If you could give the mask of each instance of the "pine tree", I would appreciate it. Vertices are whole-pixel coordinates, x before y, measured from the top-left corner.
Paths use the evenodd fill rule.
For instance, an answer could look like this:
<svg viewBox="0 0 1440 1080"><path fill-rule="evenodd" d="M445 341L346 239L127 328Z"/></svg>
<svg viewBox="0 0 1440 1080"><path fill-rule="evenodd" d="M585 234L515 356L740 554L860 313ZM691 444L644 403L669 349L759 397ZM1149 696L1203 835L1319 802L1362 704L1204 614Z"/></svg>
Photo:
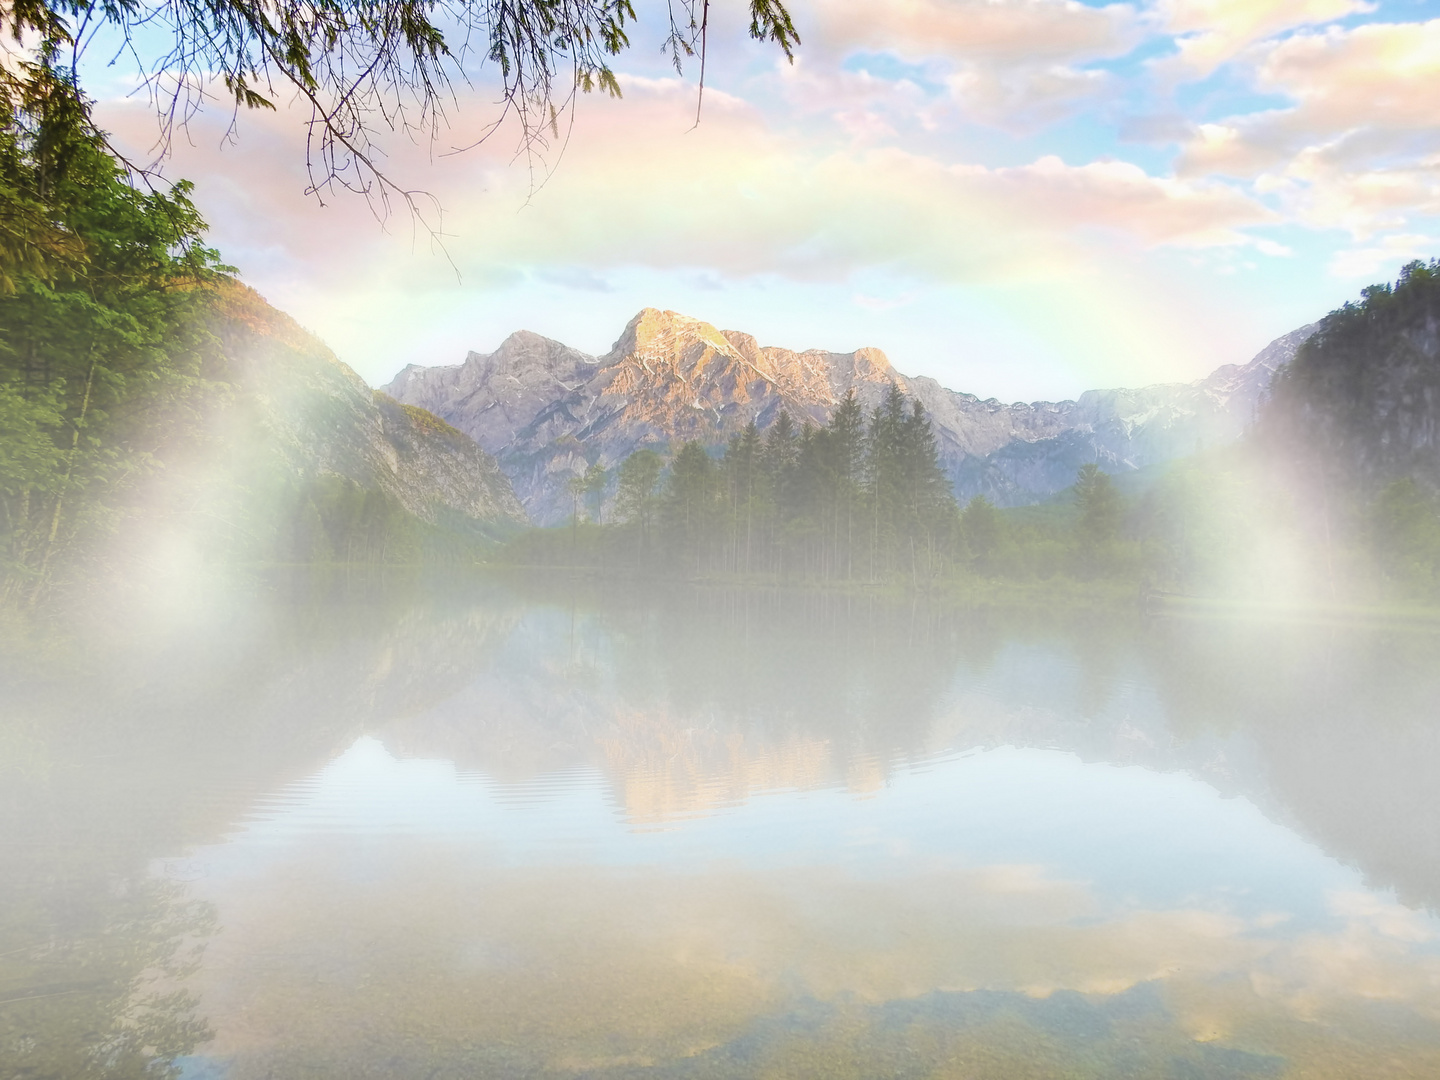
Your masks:
<svg viewBox="0 0 1440 1080"><path fill-rule="evenodd" d="M583 477L583 490L592 520L598 524L602 523L604 495L609 478L608 471L597 461L588 465Z"/></svg>
<svg viewBox="0 0 1440 1080"><path fill-rule="evenodd" d="M877 578L888 573L895 559L900 540L904 497L903 438L905 407L904 397L896 384L892 383L882 404L872 411L866 443L865 474L866 493L869 503L871 531L871 577Z"/></svg>
<svg viewBox="0 0 1440 1080"><path fill-rule="evenodd" d="M754 549L757 511L762 510L763 486L762 462L763 444L755 421L751 420L744 430L730 439L721 467L724 475L728 501L730 532L730 568L736 572L752 573L754 568Z"/></svg>
<svg viewBox="0 0 1440 1080"><path fill-rule="evenodd" d="M831 459L833 463L835 493L834 541L837 552L837 570L842 570L845 578L853 578L856 518L862 493L865 434L864 418L858 401L852 388L832 415L829 427Z"/></svg>
<svg viewBox="0 0 1440 1080"><path fill-rule="evenodd" d="M913 401L901 428L901 445L903 485L912 579L923 573L932 574L940 567L942 552L948 547L949 533L955 521L957 509L949 484L939 464L937 443L920 401Z"/></svg>
<svg viewBox="0 0 1440 1080"><path fill-rule="evenodd" d="M1075 492L1079 516L1076 531L1080 557L1084 570L1093 573L1105 570L1113 560L1115 545L1119 538L1122 510L1120 498L1109 476L1093 463L1087 463L1078 470Z"/></svg>
<svg viewBox="0 0 1440 1080"><path fill-rule="evenodd" d="M641 448L627 457L620 467L617 488L616 507L621 519L636 526L637 552L643 556L648 544L655 503L655 490L663 468L663 460L657 452L649 448Z"/></svg>
<svg viewBox="0 0 1440 1080"><path fill-rule="evenodd" d="M968 502L961 515L961 530L966 548L976 567L984 572L993 566L993 558L999 546L1001 523L995 507L984 495L977 495Z"/></svg>
<svg viewBox="0 0 1440 1080"><path fill-rule="evenodd" d="M796 470L799 453L799 434L788 411L782 409L765 438L761 467L765 481L768 508L764 541L770 554L770 569L783 575L785 568L785 535L787 523L792 515L795 492Z"/></svg>
<svg viewBox="0 0 1440 1080"><path fill-rule="evenodd" d="M684 443L672 462L664 496L664 507L671 550L682 554L685 566L693 566L697 573L702 572L707 551L714 537L715 513L717 487L715 465L698 441L692 440Z"/></svg>

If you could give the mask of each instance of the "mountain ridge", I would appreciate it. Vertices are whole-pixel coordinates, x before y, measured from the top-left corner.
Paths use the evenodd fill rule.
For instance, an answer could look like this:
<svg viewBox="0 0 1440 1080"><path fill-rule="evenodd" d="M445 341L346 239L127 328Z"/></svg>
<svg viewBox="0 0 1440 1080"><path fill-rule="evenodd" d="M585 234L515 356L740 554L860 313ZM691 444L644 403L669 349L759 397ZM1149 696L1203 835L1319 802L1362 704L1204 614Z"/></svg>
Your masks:
<svg viewBox="0 0 1440 1080"><path fill-rule="evenodd" d="M645 307L630 320L609 351L598 358L527 330L512 333L491 353L470 352L458 366L408 365L383 390L397 400L426 408L469 435L499 462L534 521L542 524L562 521L571 508L566 482L595 461L609 469L642 445L664 446L691 439L718 447L752 420L763 430L785 408L799 421L821 424L851 389L868 413L893 383L925 407L934 427L943 468L961 500L980 493L1005 506L1038 501L1071 484L1079 465L1093 460L1111 472L1136 469L1240 436L1274 373L1314 329L1308 325L1275 340L1246 364L1227 364L1196 382L1085 391L1078 399L1008 403L946 388L931 377L901 375L878 348L864 347L846 353L761 346L752 334L722 329L687 315Z"/></svg>
<svg viewBox="0 0 1440 1080"><path fill-rule="evenodd" d="M215 345L189 407L196 420L176 427L156 465L117 505L117 524L100 549L114 579L129 587L184 572L187 566L421 559L427 550L454 550L488 544L528 520L493 456L439 418L373 390L325 345L245 285L229 281L218 288L205 317ZM171 556L158 562L149 556L157 547Z"/></svg>
<svg viewBox="0 0 1440 1080"><path fill-rule="evenodd" d="M234 286L225 291L216 322L229 359L226 377L249 399L266 452L288 473L305 481L328 473L387 493L418 519L432 523L448 511L476 521L523 521L523 511L495 462L470 437L427 411L374 390L324 345L246 287Z"/></svg>

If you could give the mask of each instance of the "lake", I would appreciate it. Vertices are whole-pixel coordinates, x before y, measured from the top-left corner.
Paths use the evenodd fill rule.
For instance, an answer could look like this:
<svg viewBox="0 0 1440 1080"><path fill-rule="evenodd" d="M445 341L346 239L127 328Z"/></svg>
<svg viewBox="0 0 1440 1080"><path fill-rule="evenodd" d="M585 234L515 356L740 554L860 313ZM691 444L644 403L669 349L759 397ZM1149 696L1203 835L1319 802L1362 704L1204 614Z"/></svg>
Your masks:
<svg viewBox="0 0 1440 1080"><path fill-rule="evenodd" d="M103 640L5 660L0 711L0 1076L225 1078L696 1077L1212 1078L1440 1076L1440 635L1412 629L1025 610L961 611L920 600L695 588L650 593L561 582L359 583L339 579L115 617Z"/></svg>

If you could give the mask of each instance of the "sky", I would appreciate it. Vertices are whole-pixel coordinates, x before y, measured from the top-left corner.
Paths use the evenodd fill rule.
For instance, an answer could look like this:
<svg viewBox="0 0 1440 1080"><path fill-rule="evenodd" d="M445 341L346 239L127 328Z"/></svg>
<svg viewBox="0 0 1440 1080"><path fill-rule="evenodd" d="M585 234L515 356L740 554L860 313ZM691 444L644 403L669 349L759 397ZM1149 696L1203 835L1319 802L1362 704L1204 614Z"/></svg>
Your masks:
<svg viewBox="0 0 1440 1080"><path fill-rule="evenodd" d="M601 355L642 307L672 309L789 349L880 347L898 371L1001 400L1064 399L1090 388L1197 379L1222 364L1245 362L1273 338L1317 319L1414 259L1440 255L1440 0L796 0L790 8L802 40L791 65L776 47L747 39L745 4L717 0L711 16L704 99L698 126L695 65L677 75L660 49L666 10L641 0L631 49L615 61L624 97L584 96L538 162L518 158L511 127L462 152L498 114L492 72L476 70L432 142L382 134L387 174L438 216L444 249L399 205L386 216L359 195L306 195L305 113L297 107L233 116L223 105L203 110L173 144L163 173L192 180L214 244L258 292L317 334L375 386L409 363L454 364L524 328ZM155 154L155 115L123 63L105 68L92 49L87 87L101 101L100 120L137 159Z"/></svg>

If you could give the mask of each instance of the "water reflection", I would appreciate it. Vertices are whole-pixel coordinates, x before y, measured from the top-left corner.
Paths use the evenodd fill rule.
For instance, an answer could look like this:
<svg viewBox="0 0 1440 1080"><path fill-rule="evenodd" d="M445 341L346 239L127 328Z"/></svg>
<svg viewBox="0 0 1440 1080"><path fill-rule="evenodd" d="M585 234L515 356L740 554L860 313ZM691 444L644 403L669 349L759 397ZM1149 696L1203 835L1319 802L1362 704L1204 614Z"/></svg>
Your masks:
<svg viewBox="0 0 1440 1080"><path fill-rule="evenodd" d="M169 1061L183 1076L1122 1076L1191 1077L1440 1075L1440 796L1428 782L1440 760L1432 706L1440 679L1436 639L1374 630L1140 622L1048 613L965 613L878 600L698 590L655 598L487 585L467 590L338 592L288 609L258 604L208 627L97 657L83 681L11 680L2 737L15 748L5 785L0 978L21 1009L0 1001L0 1074L73 1076L63 1061ZM107 948L126 958L101 991L87 983L65 1006L39 995ZM41 942L59 950L47 975L34 966Z"/></svg>

